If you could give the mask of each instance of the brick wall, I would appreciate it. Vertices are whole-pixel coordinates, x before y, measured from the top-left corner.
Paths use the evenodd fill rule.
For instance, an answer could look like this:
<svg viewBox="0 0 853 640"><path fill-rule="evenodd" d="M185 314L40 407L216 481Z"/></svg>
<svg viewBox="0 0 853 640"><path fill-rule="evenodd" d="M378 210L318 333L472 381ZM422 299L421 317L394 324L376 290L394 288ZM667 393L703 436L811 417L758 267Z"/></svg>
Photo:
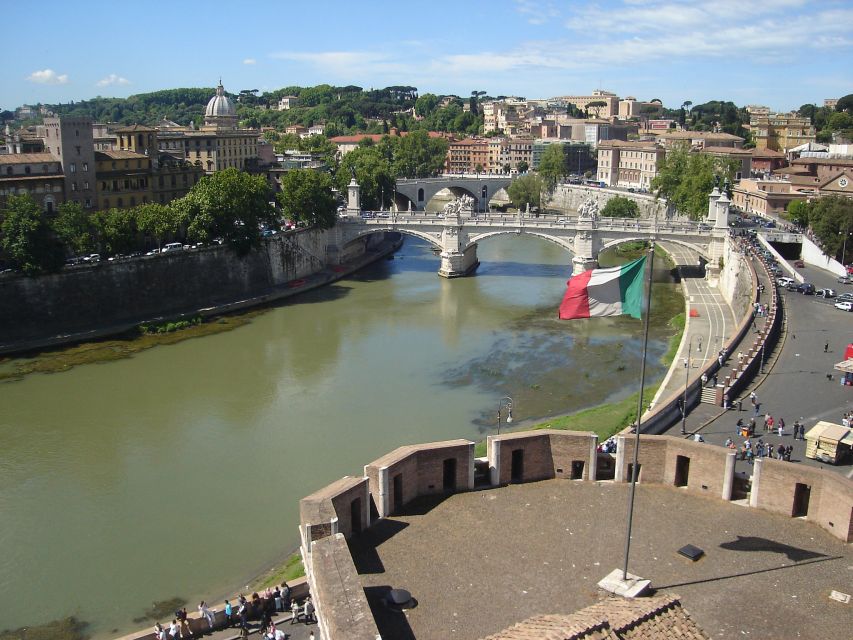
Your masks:
<svg viewBox="0 0 853 640"><path fill-rule="evenodd" d="M590 451L596 446L598 439L596 434L588 432L578 432L547 430L550 441L550 446L554 477L571 479L572 475L573 462L583 462L583 474L581 479L590 481Z"/></svg>
<svg viewBox="0 0 853 640"><path fill-rule="evenodd" d="M499 451L498 462L498 484L505 484L514 481L512 464L514 452L518 451L517 458L521 460L522 473L519 481L528 482L546 479L555 477L555 465L551 450L551 439L549 433L542 431L530 431L492 436L488 436L488 443L490 447L497 447ZM494 456L489 455L491 461Z"/></svg>
<svg viewBox="0 0 853 640"><path fill-rule="evenodd" d="M726 466L726 462L729 450L724 448L674 437L668 437L663 478L663 484L675 484L679 456L689 460L686 489L693 492L711 495L718 498L722 495Z"/></svg>
<svg viewBox="0 0 853 640"><path fill-rule="evenodd" d="M668 436L657 436L641 435L638 462L640 469L638 481L646 483L663 483L665 475L667 448L669 442L672 438ZM629 466L633 464L633 459L635 444L635 438L632 434L619 439L620 448L616 455L624 455L624 462L621 466L621 472L616 479L617 482L630 482Z"/></svg>

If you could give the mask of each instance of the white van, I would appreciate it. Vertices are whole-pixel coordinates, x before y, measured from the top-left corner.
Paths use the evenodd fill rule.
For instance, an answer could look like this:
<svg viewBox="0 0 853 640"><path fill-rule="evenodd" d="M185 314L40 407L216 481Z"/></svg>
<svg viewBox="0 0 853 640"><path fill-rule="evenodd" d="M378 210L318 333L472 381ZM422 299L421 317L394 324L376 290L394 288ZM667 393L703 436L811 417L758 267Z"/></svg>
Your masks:
<svg viewBox="0 0 853 640"><path fill-rule="evenodd" d="M182 243L177 242L173 243L169 243L164 246L161 252L163 253L183 250L183 246Z"/></svg>
<svg viewBox="0 0 853 640"><path fill-rule="evenodd" d="M794 283L794 279L789 277L782 277L777 279L777 285L781 287L788 287L789 285Z"/></svg>

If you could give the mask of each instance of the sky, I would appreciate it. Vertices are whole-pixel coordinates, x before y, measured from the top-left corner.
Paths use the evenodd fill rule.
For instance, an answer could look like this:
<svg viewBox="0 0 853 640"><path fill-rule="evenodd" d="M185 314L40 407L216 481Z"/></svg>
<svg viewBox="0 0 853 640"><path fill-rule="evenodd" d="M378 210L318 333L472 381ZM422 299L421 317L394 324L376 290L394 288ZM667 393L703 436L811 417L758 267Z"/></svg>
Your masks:
<svg viewBox="0 0 853 640"><path fill-rule="evenodd" d="M37 4L5 1L3 11L5 29L0 44L0 109L13 109L22 104L70 102L99 96L121 97L168 88L216 86L220 76L227 92L254 89L269 91L292 85L357 85L367 89L398 85L416 86L420 93L470 95L472 91L537 98L587 94L598 88L643 100L659 98L669 107L728 99L739 105L760 104L782 111L853 93L853 0L561 0L505 0L299 1L148 0L141 2L43 0Z"/></svg>

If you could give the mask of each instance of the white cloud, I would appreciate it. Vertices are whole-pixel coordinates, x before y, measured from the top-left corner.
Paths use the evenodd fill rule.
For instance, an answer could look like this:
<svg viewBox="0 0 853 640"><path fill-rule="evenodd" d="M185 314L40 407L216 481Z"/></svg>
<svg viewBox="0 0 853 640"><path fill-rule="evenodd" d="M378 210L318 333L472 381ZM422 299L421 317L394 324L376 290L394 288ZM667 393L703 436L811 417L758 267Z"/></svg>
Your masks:
<svg viewBox="0 0 853 640"><path fill-rule="evenodd" d="M101 87L116 85L126 85L131 84L129 80L116 74L109 74L108 76L100 80L96 84L96 86Z"/></svg>
<svg viewBox="0 0 853 640"><path fill-rule="evenodd" d="M51 69L37 70L31 74L27 78L28 81L40 84L68 84L68 74L58 74Z"/></svg>
<svg viewBox="0 0 853 640"><path fill-rule="evenodd" d="M243 60L243 64L246 65L255 65L257 61L253 58L247 58Z"/></svg>

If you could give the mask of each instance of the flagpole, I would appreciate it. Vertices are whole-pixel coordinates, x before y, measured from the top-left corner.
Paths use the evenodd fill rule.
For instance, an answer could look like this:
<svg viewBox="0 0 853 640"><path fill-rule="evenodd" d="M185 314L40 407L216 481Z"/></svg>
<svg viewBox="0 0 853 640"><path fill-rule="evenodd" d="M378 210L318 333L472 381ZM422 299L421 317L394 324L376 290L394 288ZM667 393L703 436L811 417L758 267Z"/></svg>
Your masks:
<svg viewBox="0 0 853 640"><path fill-rule="evenodd" d="M650 258L648 268L648 278L646 307L640 381L640 387L637 410L636 430L628 505L627 524L627 529L625 545L624 565L622 573L622 581L628 581L628 563L630 547L636 482L638 474L638 453L640 441L641 419L644 401L643 402L647 349L649 330L652 287L652 278L655 249L654 241L651 241Z"/></svg>

